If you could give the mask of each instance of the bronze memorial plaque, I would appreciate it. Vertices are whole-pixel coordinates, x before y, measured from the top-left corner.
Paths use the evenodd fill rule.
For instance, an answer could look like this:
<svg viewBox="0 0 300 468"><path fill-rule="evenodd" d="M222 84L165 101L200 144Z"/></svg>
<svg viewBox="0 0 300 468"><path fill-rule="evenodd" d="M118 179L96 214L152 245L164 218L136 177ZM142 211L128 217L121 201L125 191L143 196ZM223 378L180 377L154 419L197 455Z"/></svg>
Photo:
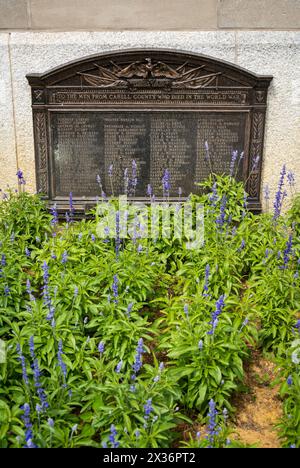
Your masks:
<svg viewBox="0 0 300 468"><path fill-rule="evenodd" d="M211 170L216 173L229 173L232 152L236 150L244 155L236 177L246 182L250 208L255 211L260 211L260 179L263 156L264 129L268 87L272 76L258 76L236 66L207 57L182 52L161 50L133 50L93 56L62 66L40 75L34 74L26 76L32 88L32 99L37 180L38 190L42 192L51 204L56 203L59 209L64 210L71 191L75 205L82 212L91 207L101 192L95 176L100 175L104 192L109 196L124 194L124 172L127 168L130 177L133 159L137 167L137 184L134 191L128 195L135 200L145 200L148 184L150 183L157 200L163 197L161 178L165 169L169 170L171 177L170 197L177 197L180 187L183 198L200 189L194 183L200 182L208 176ZM259 162L253 171L254 162L258 155ZM209 164L205 146L209 145ZM108 170L113 165L111 178Z"/></svg>

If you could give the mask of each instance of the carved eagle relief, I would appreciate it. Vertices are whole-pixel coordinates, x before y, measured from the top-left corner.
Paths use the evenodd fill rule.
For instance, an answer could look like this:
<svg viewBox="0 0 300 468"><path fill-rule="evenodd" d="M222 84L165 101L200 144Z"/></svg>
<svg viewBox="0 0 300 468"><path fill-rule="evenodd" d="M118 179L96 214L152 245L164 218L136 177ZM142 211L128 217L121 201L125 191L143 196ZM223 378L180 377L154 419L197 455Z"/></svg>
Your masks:
<svg viewBox="0 0 300 468"><path fill-rule="evenodd" d="M105 67L98 64L94 64L98 70L98 74L78 73L89 85L102 88L120 87L141 86L145 83L145 79L148 83L168 85L174 88L188 88L195 89L204 88L213 84L217 85L218 76L222 73L206 73L203 65L193 68L186 62L176 68L160 61L153 63L151 58L146 58L145 62L137 61L122 67L111 61L111 68Z"/></svg>

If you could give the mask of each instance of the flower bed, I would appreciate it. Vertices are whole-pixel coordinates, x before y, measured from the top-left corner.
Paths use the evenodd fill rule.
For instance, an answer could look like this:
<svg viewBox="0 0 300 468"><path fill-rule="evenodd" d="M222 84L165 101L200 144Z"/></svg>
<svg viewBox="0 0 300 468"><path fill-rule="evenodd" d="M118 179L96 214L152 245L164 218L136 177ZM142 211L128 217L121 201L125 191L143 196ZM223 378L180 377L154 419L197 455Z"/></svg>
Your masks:
<svg viewBox="0 0 300 468"><path fill-rule="evenodd" d="M243 186L231 177L212 176L204 185L209 193L191 197L191 203L204 203L205 244L195 249L189 248L188 239L178 240L171 229L169 237L144 238L141 232L141 221L137 218L135 235L124 240L116 232L113 237L101 238L98 234L99 214L91 220L74 221L72 198L66 223L58 223L56 209L48 214L39 196L20 191L6 195L0 206L0 261L0 337L6 355L0 364L0 447L183 447L240 447L242 442L230 440L230 420L235 411L231 398L243 385L244 365L254 347L272 353L278 363L284 419L278 424L283 447L300 446L300 324L299 251L300 217L299 200L283 217L280 213L284 192L285 168L281 175L273 213L255 216L248 211ZM180 428L184 421L192 428L188 439L183 440ZM170 189L164 174L164 192ZM116 207L116 201L106 202Z"/></svg>

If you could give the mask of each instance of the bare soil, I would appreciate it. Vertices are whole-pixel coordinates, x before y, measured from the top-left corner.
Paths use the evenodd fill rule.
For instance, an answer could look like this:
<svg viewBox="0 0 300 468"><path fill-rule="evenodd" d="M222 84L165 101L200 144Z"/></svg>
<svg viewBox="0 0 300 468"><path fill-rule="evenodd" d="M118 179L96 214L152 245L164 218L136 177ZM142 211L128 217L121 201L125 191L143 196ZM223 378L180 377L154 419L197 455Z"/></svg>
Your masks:
<svg viewBox="0 0 300 468"><path fill-rule="evenodd" d="M236 438L246 444L252 445L254 444L261 448L280 448L280 441L277 434L275 426L282 415L282 404L278 396L278 386L272 386L275 378L275 364L265 358L257 351L253 351L251 362L246 366L245 373L245 386L249 388L249 393L240 393L234 397L233 405L237 408L234 427L235 433L232 438Z"/></svg>

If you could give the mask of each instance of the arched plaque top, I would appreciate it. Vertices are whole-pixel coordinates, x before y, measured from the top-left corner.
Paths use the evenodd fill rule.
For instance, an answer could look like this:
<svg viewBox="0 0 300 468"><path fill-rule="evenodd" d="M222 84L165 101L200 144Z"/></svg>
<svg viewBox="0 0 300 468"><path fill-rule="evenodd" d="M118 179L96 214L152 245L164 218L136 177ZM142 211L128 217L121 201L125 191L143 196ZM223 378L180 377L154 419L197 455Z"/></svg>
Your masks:
<svg viewBox="0 0 300 468"><path fill-rule="evenodd" d="M149 86L154 87L164 87L168 86L173 89L188 89L242 87L254 87L267 88L273 76L266 76L258 75L234 64L204 55L189 52L164 49L133 49L97 54L85 57L79 60L75 60L40 74L28 74L27 78L31 86L92 86L100 88L128 88Z"/></svg>

